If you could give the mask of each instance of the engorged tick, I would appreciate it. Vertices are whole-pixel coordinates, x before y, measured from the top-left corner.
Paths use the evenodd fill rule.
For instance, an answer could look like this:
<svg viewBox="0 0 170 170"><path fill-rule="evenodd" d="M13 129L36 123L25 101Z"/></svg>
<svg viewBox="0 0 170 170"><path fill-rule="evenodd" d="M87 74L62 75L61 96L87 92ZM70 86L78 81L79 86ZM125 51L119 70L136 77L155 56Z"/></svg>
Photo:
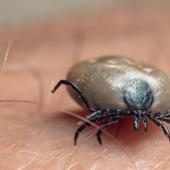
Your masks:
<svg viewBox="0 0 170 170"><path fill-rule="evenodd" d="M144 125L144 130L147 131L148 129L148 119L152 120L156 125L161 127L165 135L170 139L170 133L167 127L163 122L170 123L170 112L167 111L170 109L170 102L167 101L170 99L170 80L163 72L156 68L140 63L136 62L131 59L123 57L115 56L100 57L102 58L93 59L78 63L72 67L67 76L67 80L60 80L56 85L52 91L53 94L62 84L72 87L68 88L69 92L75 101L81 105L86 107L90 113L86 118L86 119L75 132L74 140L74 144L76 145L79 134L87 127L91 125L90 122L96 123L97 122L103 122L100 127L96 134L98 142L102 144L101 136L103 129L115 123L121 119L127 117L133 117L133 122L134 130L138 130L140 121L142 121Z"/></svg>

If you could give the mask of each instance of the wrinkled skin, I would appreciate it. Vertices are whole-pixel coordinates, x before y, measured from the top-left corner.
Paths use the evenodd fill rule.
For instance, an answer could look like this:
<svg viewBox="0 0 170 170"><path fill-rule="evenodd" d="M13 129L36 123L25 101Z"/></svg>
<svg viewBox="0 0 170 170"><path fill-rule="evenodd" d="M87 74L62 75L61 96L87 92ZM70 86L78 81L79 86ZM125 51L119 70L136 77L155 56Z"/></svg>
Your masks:
<svg viewBox="0 0 170 170"><path fill-rule="evenodd" d="M84 132L79 139L77 146L73 146L73 135L75 130L80 119L63 112L63 110L74 113L80 116L85 117L88 113L80 108L69 96L65 88L61 88L53 96L50 92L55 83L59 80L65 77L70 67L77 62L96 56L100 56L104 54L119 54L130 56L134 59L154 65L162 70L170 76L170 70L169 45L170 41L169 32L170 28L169 21L170 11L148 8L143 11L142 9L135 11L127 10L123 12L114 9L100 17L100 23L97 15L90 18L84 19L83 26L78 24L83 20L77 19L77 23L69 18L59 23L52 22L47 25L38 24L30 27L10 28L0 31L1 62L8 44L8 40L13 38L13 40L7 63L4 69L4 74L0 78L0 100L28 100L37 103L23 102L6 102L0 103L0 169L5 170L61 170L65 169L72 170L104 170L146 170L150 169L159 170L168 170L170 165L170 145L167 139L159 128L149 121L149 132L144 134L142 125L138 133L133 131L131 119L126 120L111 127L106 131L111 135L103 134L103 147L99 146L91 129ZM77 32L82 27L85 34L84 40L80 38L74 38L73 31ZM112 22L108 18L115 18ZM161 29L156 26L162 25ZM75 53L75 48L79 50ZM116 131L120 127L119 133Z"/></svg>

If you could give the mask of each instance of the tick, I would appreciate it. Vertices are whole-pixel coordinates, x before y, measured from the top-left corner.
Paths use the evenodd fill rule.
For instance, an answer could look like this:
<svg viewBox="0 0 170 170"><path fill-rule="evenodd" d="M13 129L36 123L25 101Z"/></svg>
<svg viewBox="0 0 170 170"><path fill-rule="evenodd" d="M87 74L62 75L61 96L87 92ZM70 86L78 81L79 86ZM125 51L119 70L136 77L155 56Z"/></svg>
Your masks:
<svg viewBox="0 0 170 170"><path fill-rule="evenodd" d="M137 131L141 122L144 124L144 131L148 131L148 118L158 126L162 128L164 134L170 139L170 133L167 127L164 123L170 123L170 107L170 80L164 73L157 68L140 63L128 58L116 56L106 56L81 62L73 66L68 73L66 80L60 80L56 85L52 91L53 94L61 85L67 85L69 93L78 104L88 109L89 113L85 120L76 131L74 137L74 144L76 145L79 134L87 127L91 126L90 122L95 123L99 123L100 127L97 132L96 135L98 141L102 146L102 141L101 136L104 129L109 126L117 122L121 119L128 117L132 117L134 130Z"/></svg>

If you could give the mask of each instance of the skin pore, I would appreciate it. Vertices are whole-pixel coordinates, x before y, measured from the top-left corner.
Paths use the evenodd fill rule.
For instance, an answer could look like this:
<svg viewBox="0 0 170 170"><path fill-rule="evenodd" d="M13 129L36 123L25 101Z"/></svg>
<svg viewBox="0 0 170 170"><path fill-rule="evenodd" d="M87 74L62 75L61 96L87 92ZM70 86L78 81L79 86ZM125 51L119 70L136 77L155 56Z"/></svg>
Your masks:
<svg viewBox="0 0 170 170"><path fill-rule="evenodd" d="M73 145L73 135L80 121L79 116L83 119L88 113L88 112L80 108L69 96L65 88L61 88L53 96L50 91L56 82L64 77L69 69L74 63L90 58L107 54L122 54L155 66L161 69L170 76L169 62L170 64L168 44L170 40L168 36L170 28L169 19L170 12L165 10L162 13L161 9L148 7L148 8L135 11L127 10L124 12L117 10L113 12L112 11L90 17L84 17L84 23L80 24L81 18L77 17L73 18L65 18L59 21L52 21L46 24L38 23L27 26L18 26L0 30L1 64L2 65L6 51L9 45L9 40L12 39L10 50L8 52L8 57L0 79L0 87L1 93L0 100L27 100L33 102L0 102L0 169L13 170L11 169L25 170L29 169L33 170L42 169L65 169L72 170L81 169L85 170L116 169L124 170L129 169L135 170L154 169L168 169L170 160L169 153L170 146L169 142L160 129L155 126L152 122L149 122L149 131L144 133L142 123L138 132L134 132L131 119L127 119L109 128L103 136L103 143L102 147L97 143L95 135L96 127L90 128L81 135L76 146ZM154 17L149 15L152 9ZM111 23L108 18L115 18ZM162 25L162 28L154 25Z"/></svg>

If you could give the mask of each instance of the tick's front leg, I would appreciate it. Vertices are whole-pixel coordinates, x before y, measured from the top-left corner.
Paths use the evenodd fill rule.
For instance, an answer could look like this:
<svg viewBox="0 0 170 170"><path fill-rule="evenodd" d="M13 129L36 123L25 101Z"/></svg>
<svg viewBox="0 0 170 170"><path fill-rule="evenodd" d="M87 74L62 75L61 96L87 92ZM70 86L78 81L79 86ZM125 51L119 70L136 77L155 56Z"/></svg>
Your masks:
<svg viewBox="0 0 170 170"><path fill-rule="evenodd" d="M102 145L102 141L101 136L103 132L104 129L113 124L118 122L118 118L114 117L116 118L110 118L108 121L101 125L99 129L96 134L97 140L98 141L100 145Z"/></svg>
<svg viewBox="0 0 170 170"><path fill-rule="evenodd" d="M88 116L85 120L76 131L74 137L74 145L78 144L77 143L78 138L80 133L87 127L91 126L92 124L93 123L97 121L99 121L103 118L101 113L103 112L100 110L97 111Z"/></svg>

